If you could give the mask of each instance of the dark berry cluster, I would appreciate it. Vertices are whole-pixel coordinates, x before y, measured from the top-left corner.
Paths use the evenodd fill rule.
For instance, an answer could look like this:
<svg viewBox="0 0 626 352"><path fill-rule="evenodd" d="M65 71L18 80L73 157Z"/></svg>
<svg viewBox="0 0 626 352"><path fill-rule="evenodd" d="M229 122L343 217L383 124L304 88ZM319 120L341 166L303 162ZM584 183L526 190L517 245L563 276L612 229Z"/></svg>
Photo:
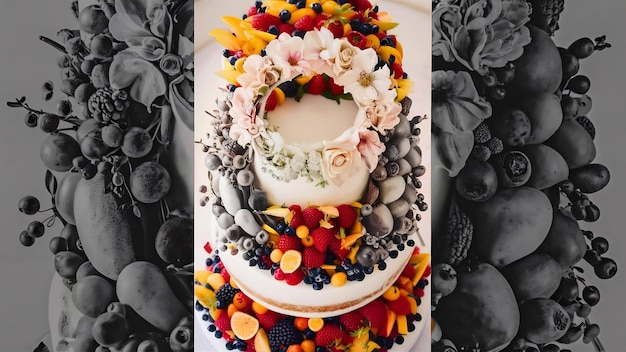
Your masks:
<svg viewBox="0 0 626 352"><path fill-rule="evenodd" d="M283 319L278 321L275 326L270 329L268 333L268 338L270 345L272 351L280 351L281 348L289 346L293 344L299 344L303 341L303 337L301 333L297 330L290 319Z"/></svg>
<svg viewBox="0 0 626 352"><path fill-rule="evenodd" d="M227 308L233 301L235 294L240 291L229 284L231 283L225 283L224 285L220 286L220 288L215 292L216 300L215 304L216 308L221 309Z"/></svg>
<svg viewBox="0 0 626 352"><path fill-rule="evenodd" d="M306 284L311 284L314 290L321 290L324 286L324 284L330 284L330 276L327 271L321 268L312 268L308 270L307 274L303 279Z"/></svg>

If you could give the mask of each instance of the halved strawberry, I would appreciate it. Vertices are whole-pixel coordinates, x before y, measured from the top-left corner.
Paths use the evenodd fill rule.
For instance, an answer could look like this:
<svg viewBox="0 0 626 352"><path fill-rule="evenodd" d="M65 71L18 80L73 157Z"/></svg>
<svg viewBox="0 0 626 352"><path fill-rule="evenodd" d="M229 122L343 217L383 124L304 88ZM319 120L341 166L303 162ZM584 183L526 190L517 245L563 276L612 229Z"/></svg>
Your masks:
<svg viewBox="0 0 626 352"><path fill-rule="evenodd" d="M339 213L338 222L340 227L345 228L349 228L353 226L357 218L356 212L352 206L345 204L343 204L336 207Z"/></svg>
<svg viewBox="0 0 626 352"><path fill-rule="evenodd" d="M336 341L340 341L343 337L343 333L341 329L338 325L330 324L325 324L315 335L314 341L317 346L328 347Z"/></svg>
<svg viewBox="0 0 626 352"><path fill-rule="evenodd" d="M314 246L317 250L321 252L325 252L328 246L334 237L335 233L334 229L328 229L321 227L317 227L319 228L315 229L310 233L314 240Z"/></svg>
<svg viewBox="0 0 626 352"><path fill-rule="evenodd" d="M277 104L277 98L276 93L273 89L268 98L265 106L265 111L267 112L272 111L276 108Z"/></svg>
<svg viewBox="0 0 626 352"><path fill-rule="evenodd" d="M340 20L336 19L331 22L330 22L326 25L329 30L333 33L334 38L339 38L343 37L344 32L344 28L343 25Z"/></svg>
<svg viewBox="0 0 626 352"><path fill-rule="evenodd" d="M313 207L306 207L302 212L303 219L305 223L306 226L311 230L315 229L315 228L319 227L319 222L324 218L324 214L318 209Z"/></svg>
<svg viewBox="0 0 626 352"><path fill-rule="evenodd" d="M313 76L307 85L307 91L309 94L318 95L323 93L326 88L326 81L323 76L324 75L316 74L317 75Z"/></svg>
<svg viewBox="0 0 626 352"><path fill-rule="evenodd" d="M302 215L302 211L300 206L296 204L289 206L289 208L292 213L292 218L289 225L290 226L295 229L300 225L304 225L304 221Z"/></svg>
<svg viewBox="0 0 626 352"><path fill-rule="evenodd" d="M361 49L365 49L366 48L367 40L365 36L361 33L356 31L351 31L347 33L346 37L349 42L353 45Z"/></svg>
<svg viewBox="0 0 626 352"><path fill-rule="evenodd" d="M303 251L303 265L308 269L317 267L321 267L324 263L326 255L322 252L318 251L315 247L306 247Z"/></svg>
<svg viewBox="0 0 626 352"><path fill-rule="evenodd" d="M411 313L411 305L408 299L404 296L401 295L395 300L387 302L387 307L398 315L406 315Z"/></svg>
<svg viewBox="0 0 626 352"><path fill-rule="evenodd" d="M256 15L248 17L253 28L263 31L267 31L271 25L280 26L283 22L277 17L267 13L257 13Z"/></svg>
<svg viewBox="0 0 626 352"><path fill-rule="evenodd" d="M286 252L288 250L301 250L303 246L301 239L296 236L283 235L279 235L279 240L277 245L279 250L280 249L282 252Z"/></svg>

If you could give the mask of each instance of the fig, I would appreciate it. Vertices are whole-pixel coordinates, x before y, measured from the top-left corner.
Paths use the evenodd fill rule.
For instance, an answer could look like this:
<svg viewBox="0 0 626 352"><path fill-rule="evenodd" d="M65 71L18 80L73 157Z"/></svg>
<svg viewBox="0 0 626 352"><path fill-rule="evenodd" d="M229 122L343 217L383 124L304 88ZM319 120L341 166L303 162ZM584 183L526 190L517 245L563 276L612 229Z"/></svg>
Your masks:
<svg viewBox="0 0 626 352"><path fill-rule="evenodd" d="M121 147L122 152L131 158L140 158L145 156L151 151L153 144L152 138L151 138L149 133L145 129L136 126L132 126L125 130L124 135L123 141Z"/></svg>
<svg viewBox="0 0 626 352"><path fill-rule="evenodd" d="M88 119L81 123L76 132L76 140L80 143L87 135L93 131L98 129L99 127L98 121L94 119Z"/></svg>
<svg viewBox="0 0 626 352"><path fill-rule="evenodd" d="M568 313L562 306L552 299L546 298L537 298L526 301L520 305L520 325L519 334L528 341L539 344L551 342L561 338L568 330L572 322Z"/></svg>
<svg viewBox="0 0 626 352"><path fill-rule="evenodd" d="M92 327L92 337L101 345L107 347L120 347L130 334L130 330L128 322L122 314L115 312L104 312L97 317Z"/></svg>
<svg viewBox="0 0 626 352"><path fill-rule="evenodd" d="M503 267L535 251L544 240L549 231L552 220L552 205L546 195L537 189L522 186L513 188L499 189L492 198L484 202L476 203L459 202L460 206L468 215L474 226L472 245L478 255L488 262L497 267Z"/></svg>
<svg viewBox="0 0 626 352"><path fill-rule="evenodd" d="M553 213L552 221L549 232L537 250L551 256L558 261L563 270L567 270L581 260L585 254L586 250L586 244L584 236L576 220L568 216L557 210Z"/></svg>
<svg viewBox="0 0 626 352"><path fill-rule="evenodd" d="M529 120L531 125L530 134L525 140L525 144L533 144L542 143L552 136L562 123L563 118L563 114L559 97L552 93L544 92L524 96L520 101L515 104L525 113Z"/></svg>
<svg viewBox="0 0 626 352"><path fill-rule="evenodd" d="M387 236L393 230L394 222L393 217L389 209L385 204L379 204L374 206L371 214L363 218L363 225L367 228L369 233L375 236L382 237Z"/></svg>
<svg viewBox="0 0 626 352"><path fill-rule="evenodd" d="M508 265L501 270L502 273L509 283L518 301L523 302L530 299L542 297L547 299L557 290L562 274L562 269L558 262L547 254L539 252L534 252Z"/></svg>
<svg viewBox="0 0 626 352"><path fill-rule="evenodd" d="M445 333L445 337L453 341L456 346L474 346L477 342L483 351L499 351L506 347L517 334L519 326L519 311L515 296L509 284L496 268L486 263L481 263L470 270L461 270L457 272L457 285L455 290L447 296L442 298L433 315Z"/></svg>
<svg viewBox="0 0 626 352"><path fill-rule="evenodd" d="M98 346L98 344L93 337L91 330L93 325L95 322L95 317L90 317L85 315L80 318L76 326L75 334L76 338L70 342L70 346L73 351L94 352Z"/></svg>
<svg viewBox="0 0 626 352"><path fill-rule="evenodd" d="M446 263L437 263L432 266L432 289L435 294L439 293L443 297L448 295L453 292L457 285L457 274L455 269L450 265Z"/></svg>
<svg viewBox="0 0 626 352"><path fill-rule="evenodd" d="M81 264L76 273L76 280L79 281L84 278L93 275L102 276L102 274L97 271L93 266L90 261L86 261Z"/></svg>
<svg viewBox="0 0 626 352"><path fill-rule="evenodd" d="M171 185L171 180L169 172L159 163L155 161L147 161L136 167L133 171L130 177L129 186L131 192L135 198L141 202L148 204L154 203L160 200L169 192Z"/></svg>
<svg viewBox="0 0 626 352"><path fill-rule="evenodd" d="M102 138L102 129L99 128L92 131L86 136L81 140L80 145L81 151L84 156L91 160L95 160L99 159L109 153L113 149L105 143Z"/></svg>
<svg viewBox="0 0 626 352"><path fill-rule="evenodd" d="M79 268L85 261L85 258L73 252L69 251L60 251L55 255L54 260L54 266L57 273L62 277L68 279L74 279Z"/></svg>
<svg viewBox="0 0 626 352"><path fill-rule="evenodd" d="M602 164L592 163L569 171L569 180L573 183L575 187L579 188L582 193L594 193L604 188L609 183L610 177L610 173L607 167Z"/></svg>
<svg viewBox="0 0 626 352"><path fill-rule="evenodd" d="M492 118L488 119L491 131L493 135L499 138L503 141L504 146L521 146L527 143L525 142L531 134L531 124L530 120L522 110L512 107L508 107L501 111L496 112Z"/></svg>
<svg viewBox="0 0 626 352"><path fill-rule="evenodd" d="M495 170L492 165L486 162L477 160L470 160L466 164L457 176L455 182L456 189L460 196L468 200L476 202L483 202L494 196L498 187L498 178Z"/></svg>
<svg viewBox="0 0 626 352"><path fill-rule="evenodd" d="M518 187L523 185L527 182L531 175L532 167L530 160L522 151L507 151L493 156L490 160L498 177L498 185L505 188Z"/></svg>
<svg viewBox="0 0 626 352"><path fill-rule="evenodd" d="M81 154L81 148L77 141L69 135L62 133L51 133L44 141L41 146L40 153L41 160L47 168L53 171L65 172L71 169L73 159Z"/></svg>
<svg viewBox="0 0 626 352"><path fill-rule="evenodd" d="M102 313L106 311L109 304L115 300L115 288L103 277L91 275L93 276L88 276L77 282L72 289L72 299L77 309L87 316L96 318Z"/></svg>
<svg viewBox="0 0 626 352"><path fill-rule="evenodd" d="M169 218L160 226L156 236L155 244L158 255L168 264L174 264L178 267L193 262L193 219L188 217L173 216Z"/></svg>
<svg viewBox="0 0 626 352"><path fill-rule="evenodd" d="M520 150L528 157L532 166L532 171L530 176L525 185L539 189L545 189L555 185L568 178L569 169L568 165L561 155L552 148L543 144L533 144L524 147Z"/></svg>
<svg viewBox="0 0 626 352"><path fill-rule="evenodd" d="M532 25L527 25L530 31L531 43L525 46L523 54L517 60L513 61L515 68L515 75L509 86L517 91L524 92L555 92L559 86L562 80L562 63L558 48L548 34L539 28Z"/></svg>
<svg viewBox="0 0 626 352"><path fill-rule="evenodd" d="M92 34L98 34L109 28L108 25L109 21L105 14L102 10L100 6L96 5L89 5L80 11L78 20L81 29L87 33Z"/></svg>
<svg viewBox="0 0 626 352"><path fill-rule="evenodd" d="M580 124L574 120L565 120L551 137L544 143L551 147L559 153L567 163L570 169L578 168L586 165L592 162L596 155L596 149L592 138Z"/></svg>

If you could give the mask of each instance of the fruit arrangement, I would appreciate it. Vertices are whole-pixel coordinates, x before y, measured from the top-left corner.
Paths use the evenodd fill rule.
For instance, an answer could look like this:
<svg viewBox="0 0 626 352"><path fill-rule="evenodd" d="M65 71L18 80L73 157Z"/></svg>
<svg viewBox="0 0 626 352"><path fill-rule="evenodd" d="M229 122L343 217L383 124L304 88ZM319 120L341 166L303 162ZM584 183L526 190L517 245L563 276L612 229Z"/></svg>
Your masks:
<svg viewBox="0 0 626 352"><path fill-rule="evenodd" d="M446 195L432 203L443 202L433 230L433 317L436 325L432 351L570 351L566 346L581 341L598 351L603 350L599 338L599 325L589 320L590 311L600 300L600 289L585 282L585 271L579 265L583 260L589 263L598 279L609 279L616 275L616 262L607 256L608 240L585 229L585 224L599 220L600 210L591 195L607 186L611 174L606 166L595 162L596 150L594 143L596 132L591 117L590 79L582 73L581 62L595 52L610 47L605 37L579 39L565 47L558 47L551 37L557 28L564 1L520 1L494 1L483 13L472 8L482 1L472 5L450 1L433 1L433 145L445 173L438 181L444 185L436 188ZM463 40L469 37L483 40L469 43Z"/></svg>
<svg viewBox="0 0 626 352"><path fill-rule="evenodd" d="M45 167L45 186L50 195L50 207L42 211L42 200L26 195L18 203L19 212L34 216L44 213L51 213L46 219L31 221L18 238L25 247L32 246L43 240L46 230L61 221L62 231L48 240L56 273L50 293L50 312L59 319L50 326L55 350L80 351L193 351L193 295L191 291L193 272L193 222L191 202L178 193L187 193L176 159L185 149L181 135L193 128L193 6L191 1L136 2L136 7L123 1L102 0L88 4L73 2L71 8L77 19L77 29L60 29L54 39L42 35L40 39L62 53L58 60L61 77L61 87L56 87L52 80L42 83L42 100L47 103L61 93L54 112L33 108L24 97L6 103L11 107L26 110L25 124L48 135L41 145L40 159Z"/></svg>
<svg viewBox="0 0 626 352"><path fill-rule="evenodd" d="M422 253L416 248L401 275L383 296L354 311L333 317L325 318L315 318L297 317L277 313L250 298L239 288L217 255L220 251L214 251L208 243L205 248L209 254L205 270L196 270L194 277L194 289L197 299L196 310L206 324L208 331L225 344L227 350L267 352L274 351L302 352L335 351L369 352L374 351L384 351L402 345L407 334L415 329L415 323L423 318L418 311L430 274L429 255Z"/></svg>

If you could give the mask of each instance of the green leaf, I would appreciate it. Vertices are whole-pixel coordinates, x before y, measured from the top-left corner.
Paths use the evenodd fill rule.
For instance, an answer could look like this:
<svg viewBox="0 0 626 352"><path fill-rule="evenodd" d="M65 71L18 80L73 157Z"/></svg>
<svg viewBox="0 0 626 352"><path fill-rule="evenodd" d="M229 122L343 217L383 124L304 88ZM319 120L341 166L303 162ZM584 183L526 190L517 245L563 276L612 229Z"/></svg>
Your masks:
<svg viewBox="0 0 626 352"><path fill-rule="evenodd" d="M298 102L300 102L305 93L305 89L304 85L300 85L302 86L299 86L297 93L295 97L295 100Z"/></svg>
<svg viewBox="0 0 626 352"><path fill-rule="evenodd" d="M45 181L45 185L48 192L54 197L55 194L57 189L58 183L56 178L53 173L49 170L46 170Z"/></svg>
<svg viewBox="0 0 626 352"><path fill-rule="evenodd" d="M17 102L9 101L8 100L7 105L10 107L21 107L21 104Z"/></svg>

